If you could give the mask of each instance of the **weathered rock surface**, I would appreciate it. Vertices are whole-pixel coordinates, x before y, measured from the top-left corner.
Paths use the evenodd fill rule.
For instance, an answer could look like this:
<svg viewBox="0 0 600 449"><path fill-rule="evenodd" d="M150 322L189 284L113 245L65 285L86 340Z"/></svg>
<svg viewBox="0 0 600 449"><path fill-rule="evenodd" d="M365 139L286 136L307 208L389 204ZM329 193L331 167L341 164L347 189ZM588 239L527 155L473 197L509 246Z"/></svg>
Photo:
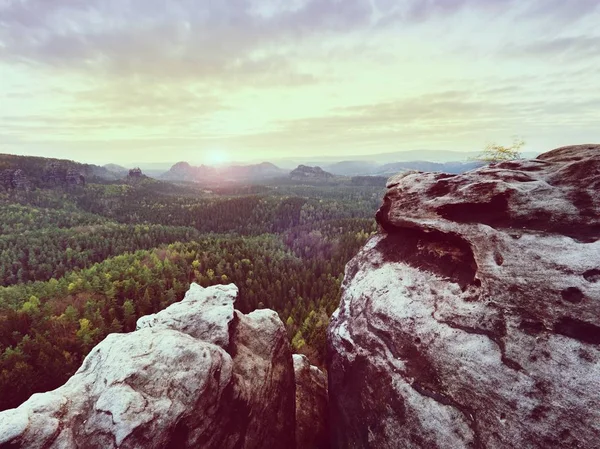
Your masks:
<svg viewBox="0 0 600 449"><path fill-rule="evenodd" d="M68 187L85 186L86 179L83 173L75 165L69 161L51 161L46 164L43 176L43 181L51 185Z"/></svg>
<svg viewBox="0 0 600 449"><path fill-rule="evenodd" d="M80 370L62 387L52 392L35 395L19 408L0 413L0 448L90 448L164 448L169 449L202 448L295 448L295 382L292 360L285 329L275 312L263 309L244 316L232 308L238 291L235 286L217 286L205 289L193 284L184 300L155 315L140 319L135 333L110 335L89 354Z"/></svg>
<svg viewBox="0 0 600 449"><path fill-rule="evenodd" d="M294 354L293 358L296 383L296 438L297 448L308 449L325 449L330 447L330 437L329 430L327 378L325 374L315 366L311 366L307 356Z"/></svg>
<svg viewBox="0 0 600 449"><path fill-rule="evenodd" d="M2 187L6 190L11 190L15 189L20 190L30 190L32 186L31 183L25 174L22 169L5 169L0 171L0 187Z"/></svg>
<svg viewBox="0 0 600 449"><path fill-rule="evenodd" d="M329 329L329 383L332 430L337 448L600 448L600 207L600 146L586 145L553 150L537 159L499 163L460 175L433 173L408 173L390 180L385 201L376 218L383 229L347 267L342 301Z"/></svg>

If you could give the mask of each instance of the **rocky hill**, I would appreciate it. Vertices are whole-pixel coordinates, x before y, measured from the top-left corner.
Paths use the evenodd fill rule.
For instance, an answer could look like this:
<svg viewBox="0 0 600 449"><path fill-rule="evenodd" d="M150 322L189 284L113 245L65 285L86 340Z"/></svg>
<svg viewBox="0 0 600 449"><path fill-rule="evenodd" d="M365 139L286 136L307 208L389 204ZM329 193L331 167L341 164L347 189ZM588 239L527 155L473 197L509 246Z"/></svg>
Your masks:
<svg viewBox="0 0 600 449"><path fill-rule="evenodd" d="M326 182L332 180L334 177L334 175L330 173L325 171L319 167L313 167L301 165L294 170L289 175L290 179L297 181L320 182Z"/></svg>
<svg viewBox="0 0 600 449"><path fill-rule="evenodd" d="M599 448L600 428L599 388L600 376L600 146L588 145L556 149L536 159L495 164L461 175L413 173L390 179L383 206L376 217L382 230L347 267L342 300L329 328L329 386L334 448Z"/></svg>
<svg viewBox="0 0 600 449"><path fill-rule="evenodd" d="M25 190L36 187L71 187L85 184L86 182L98 180L102 181L119 179L118 175L103 167L90 164L83 164L68 160L49 158L0 154L0 189L12 190L11 189Z"/></svg>

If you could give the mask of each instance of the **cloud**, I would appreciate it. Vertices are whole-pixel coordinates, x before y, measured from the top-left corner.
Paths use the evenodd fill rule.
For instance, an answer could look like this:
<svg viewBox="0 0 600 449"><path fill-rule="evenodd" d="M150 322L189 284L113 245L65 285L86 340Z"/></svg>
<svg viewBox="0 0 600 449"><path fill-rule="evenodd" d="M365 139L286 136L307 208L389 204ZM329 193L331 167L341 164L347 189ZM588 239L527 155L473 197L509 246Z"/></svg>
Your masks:
<svg viewBox="0 0 600 449"><path fill-rule="evenodd" d="M190 78L224 82L228 81L290 85L316 82L315 76L297 68L294 63L276 52L276 43L288 42L321 32L342 32L366 26L370 19L371 7L363 0L307 0L293 10L275 2L270 16L259 13L251 0L238 0L223 2L198 2L187 0L168 2L153 0L107 1L49 0L10 0L4 7L0 6L0 59L11 62L17 61L54 67L84 70L97 74L128 76L136 74L162 79Z"/></svg>
<svg viewBox="0 0 600 449"><path fill-rule="evenodd" d="M302 68L300 62L278 52L279 46L295 47L302 44L303 40L365 31L382 30L401 25L405 27L438 19L448 18L464 11L487 15L488 21L507 14L519 15L523 19L575 20L597 12L598 0L577 0L566 2L559 0L296 0L231 0L225 1L165 0L5 0L0 5L0 61L18 62L62 69L84 71L88 74L125 77L137 75L158 79L194 79L227 84L232 82L259 85L296 85L317 83L319 76Z"/></svg>
<svg viewBox="0 0 600 449"><path fill-rule="evenodd" d="M562 23L567 23L576 21L588 16L594 15L600 11L600 3L596 0L537 0L526 3L526 8L523 14L524 18L542 18L549 17L558 20Z"/></svg>
<svg viewBox="0 0 600 449"><path fill-rule="evenodd" d="M491 139L505 139L513 135L535 135L551 129L555 131L581 129L590 129L600 121L600 97L519 99L505 97L502 89L490 89L482 92L467 90L444 91L392 101L342 108L335 113L327 116L283 122L279 131L266 139L288 139L296 145L317 144L350 148L359 145L371 145L375 148L384 148L392 142L400 148L409 148L420 143L427 145L437 141L455 145L457 139L466 138L481 142Z"/></svg>
<svg viewBox="0 0 600 449"><path fill-rule="evenodd" d="M567 59L580 61L588 59L597 59L600 55L600 36L591 36L579 35L581 36L560 37L547 40L539 40L518 45L514 44L505 48L504 53L509 56L526 57L543 57Z"/></svg>
<svg viewBox="0 0 600 449"><path fill-rule="evenodd" d="M0 0L0 99L6 107L0 114L0 132L27 141L51 141L122 142L145 141L138 146L164 149L170 145L219 145L239 151L324 151L330 148L345 148L414 143L487 140L487 134L510 135L528 130L550 135L565 126L594 135L599 119L595 74L599 65L600 45L597 26L599 0L226 0Z"/></svg>

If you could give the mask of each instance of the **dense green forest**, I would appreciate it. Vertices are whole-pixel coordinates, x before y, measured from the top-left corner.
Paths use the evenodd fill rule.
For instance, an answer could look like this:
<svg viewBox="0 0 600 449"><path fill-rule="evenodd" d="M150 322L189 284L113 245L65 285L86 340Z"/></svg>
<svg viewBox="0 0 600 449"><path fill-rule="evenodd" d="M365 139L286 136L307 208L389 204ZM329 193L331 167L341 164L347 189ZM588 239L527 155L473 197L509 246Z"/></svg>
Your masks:
<svg viewBox="0 0 600 449"><path fill-rule="evenodd" d="M0 192L0 410L17 406L33 393L57 388L78 369L89 350L109 333L134 331L137 318L161 310L182 298L192 281L204 286L233 282L241 289L236 307L245 312L266 307L276 310L285 324L294 350L306 354L314 364L324 364L325 332L331 314L338 305L344 266L376 229L373 217L382 197L382 188L365 185L313 186L291 185L198 187L194 185L177 185L145 179L140 182L116 181L89 182L75 187L45 186L26 191L10 190Z"/></svg>

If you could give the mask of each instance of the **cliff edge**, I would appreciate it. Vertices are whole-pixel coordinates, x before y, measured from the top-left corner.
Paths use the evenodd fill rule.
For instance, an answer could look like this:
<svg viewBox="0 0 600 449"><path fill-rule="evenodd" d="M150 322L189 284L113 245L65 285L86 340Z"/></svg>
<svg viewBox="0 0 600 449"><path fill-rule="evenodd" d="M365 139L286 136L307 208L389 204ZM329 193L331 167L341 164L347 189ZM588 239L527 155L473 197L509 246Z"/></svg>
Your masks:
<svg viewBox="0 0 600 449"><path fill-rule="evenodd" d="M600 270L600 145L559 148L535 159L498 163L460 175L433 173L408 173L390 179L384 203L376 216L382 230L347 267L342 300L329 328L329 386L334 448L595 448L600 447Z"/></svg>
<svg viewBox="0 0 600 449"><path fill-rule="evenodd" d="M0 448L58 448L62 449L155 448L167 449L204 448L273 448L292 449L296 447L296 375L284 325L273 310L259 310L245 315L233 309L238 290L234 285L204 288L193 284L183 300L157 314L140 318L135 332L127 334L112 334L92 350L77 373L63 387L51 392L34 395L19 408L0 413ZM299 373L303 380L299 391L327 388L318 384L313 386ZM298 437L301 441L307 438L299 428ZM316 407L311 416L320 421ZM303 370L316 371L315 367L303 366Z"/></svg>

